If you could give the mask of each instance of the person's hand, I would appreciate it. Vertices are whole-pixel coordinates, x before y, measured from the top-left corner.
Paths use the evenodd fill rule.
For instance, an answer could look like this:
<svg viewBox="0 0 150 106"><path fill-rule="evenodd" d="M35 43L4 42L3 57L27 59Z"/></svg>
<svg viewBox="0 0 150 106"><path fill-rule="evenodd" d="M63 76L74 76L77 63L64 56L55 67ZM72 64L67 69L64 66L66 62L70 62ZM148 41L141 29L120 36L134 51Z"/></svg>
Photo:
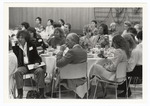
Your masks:
<svg viewBox="0 0 150 106"><path fill-rule="evenodd" d="M67 46L65 44L60 47L60 51L64 51L65 50Z"/></svg>
<svg viewBox="0 0 150 106"><path fill-rule="evenodd" d="M35 63L34 66L34 68L37 68L39 65L39 63Z"/></svg>

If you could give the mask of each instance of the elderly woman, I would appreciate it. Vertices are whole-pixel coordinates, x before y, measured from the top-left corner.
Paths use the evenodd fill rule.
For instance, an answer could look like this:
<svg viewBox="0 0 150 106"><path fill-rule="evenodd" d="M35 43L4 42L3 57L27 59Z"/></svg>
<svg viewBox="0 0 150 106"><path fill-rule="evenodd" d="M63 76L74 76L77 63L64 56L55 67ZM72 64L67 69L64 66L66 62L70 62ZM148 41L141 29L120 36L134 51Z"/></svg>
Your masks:
<svg viewBox="0 0 150 106"><path fill-rule="evenodd" d="M65 44L65 38L63 30L60 28L55 28L53 36L47 40L48 44L51 46L53 46L51 47L57 49L55 48L59 45L60 46L64 44Z"/></svg>
<svg viewBox="0 0 150 106"><path fill-rule="evenodd" d="M95 47L96 45L100 45L100 44L102 40L103 38L104 40L104 36L108 34L108 26L105 24L101 24L98 29L99 30L99 34L94 36L90 39L92 39L93 46Z"/></svg>
<svg viewBox="0 0 150 106"><path fill-rule="evenodd" d="M119 63L126 62L127 62L127 60L130 56L129 48L127 43L123 37L119 35L118 35L113 38L113 46L115 49L114 53L114 57L111 59L104 59L100 61L99 61L91 67L90 74L89 73L90 78L92 78L96 76L98 76L100 78L112 81L121 81L125 79L121 78L120 77L121 76L124 76L125 78L125 75L121 75L122 73L126 73L124 72L119 72L120 75L115 76L117 75L115 74L118 73L116 70ZM102 83L102 88L104 92L104 95L102 96L106 96L106 84ZM118 78L117 76L118 76L119 76ZM116 76L117 78L116 80Z"/></svg>

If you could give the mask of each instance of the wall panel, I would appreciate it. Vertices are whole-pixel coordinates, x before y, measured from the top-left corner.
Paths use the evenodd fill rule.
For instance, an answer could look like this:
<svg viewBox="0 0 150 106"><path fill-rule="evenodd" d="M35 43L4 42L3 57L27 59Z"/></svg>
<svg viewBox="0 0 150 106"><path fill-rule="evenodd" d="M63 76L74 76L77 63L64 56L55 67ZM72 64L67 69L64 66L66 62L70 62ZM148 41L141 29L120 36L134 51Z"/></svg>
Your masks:
<svg viewBox="0 0 150 106"><path fill-rule="evenodd" d="M80 33L82 30L84 25L89 24L91 20L95 19L102 22L106 23L109 26L110 23L114 21L114 17L112 15L117 10L114 8L92 8L94 7L88 8L72 8L68 7L60 8L50 8L45 7L41 8L42 7L27 7L29 8L21 7L10 7L9 12L9 27L12 28L13 28L19 25L24 21L29 22L31 26L35 27L35 18L37 17L41 17L42 19L42 25L45 27L48 19L53 19L57 23L60 18L64 19L64 21L71 24L72 26L72 30L80 30ZM141 24L142 22L142 12L141 10L139 14L134 14L133 11L135 9L131 8L126 8L124 11L125 17L119 25L118 23L118 26L119 30L123 30L123 22L126 20L136 21L140 21ZM121 17L123 16L122 14ZM111 10L113 11L110 11Z"/></svg>

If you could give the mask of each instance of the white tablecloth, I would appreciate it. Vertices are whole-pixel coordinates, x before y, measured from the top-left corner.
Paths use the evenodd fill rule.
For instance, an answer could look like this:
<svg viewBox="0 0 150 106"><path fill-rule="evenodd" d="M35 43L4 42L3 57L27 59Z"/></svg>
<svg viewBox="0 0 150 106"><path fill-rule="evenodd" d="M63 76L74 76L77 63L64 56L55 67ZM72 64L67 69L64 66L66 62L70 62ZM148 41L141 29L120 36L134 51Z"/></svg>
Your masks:
<svg viewBox="0 0 150 106"><path fill-rule="evenodd" d="M103 58L88 58L87 61L87 71L89 76L90 70L93 65L94 64L98 61L102 59Z"/></svg>
<svg viewBox="0 0 150 106"><path fill-rule="evenodd" d="M46 65L46 71L48 74L47 78L48 77L51 78L52 74L56 67L56 57L55 56L51 56L47 57L43 56L42 59L43 63L44 61Z"/></svg>
<svg viewBox="0 0 150 106"><path fill-rule="evenodd" d="M56 57L54 56L43 56L42 59L43 63L44 61L46 65L46 71L48 74L52 74L52 73L56 67ZM89 75L89 73L91 68L93 64L95 64L97 61L103 59L101 58L88 58L87 61L87 71Z"/></svg>

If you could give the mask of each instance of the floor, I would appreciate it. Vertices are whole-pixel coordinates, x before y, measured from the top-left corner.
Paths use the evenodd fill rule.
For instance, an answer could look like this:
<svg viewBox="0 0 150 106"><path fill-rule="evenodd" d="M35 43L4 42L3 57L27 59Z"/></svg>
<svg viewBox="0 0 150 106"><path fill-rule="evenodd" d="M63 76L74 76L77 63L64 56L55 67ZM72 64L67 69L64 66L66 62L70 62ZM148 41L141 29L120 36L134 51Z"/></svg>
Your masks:
<svg viewBox="0 0 150 106"><path fill-rule="evenodd" d="M138 99L142 99L142 84L136 84L136 88L134 84L130 84L130 86L132 94L128 99ZM116 99L115 94L115 90L114 86L110 85L108 86L107 87L107 96L104 98L100 98L103 99ZM62 99L76 99L75 96L74 92L66 92L62 93ZM32 88L34 87L25 86L24 89L24 95L23 97L25 100L26 96L26 95L29 90L34 90L32 89L36 90L36 87ZM97 93L98 96L101 96L102 94L101 86L100 88L99 86ZM56 96L57 98L46 97L46 99L55 99L59 98L58 93ZM88 99L93 99L93 95L92 95L88 97L90 98ZM124 97L122 98L116 98L119 99L126 99L128 98ZM48 92L48 87L47 89L44 90ZM94 86L93 89L91 90L94 90Z"/></svg>

